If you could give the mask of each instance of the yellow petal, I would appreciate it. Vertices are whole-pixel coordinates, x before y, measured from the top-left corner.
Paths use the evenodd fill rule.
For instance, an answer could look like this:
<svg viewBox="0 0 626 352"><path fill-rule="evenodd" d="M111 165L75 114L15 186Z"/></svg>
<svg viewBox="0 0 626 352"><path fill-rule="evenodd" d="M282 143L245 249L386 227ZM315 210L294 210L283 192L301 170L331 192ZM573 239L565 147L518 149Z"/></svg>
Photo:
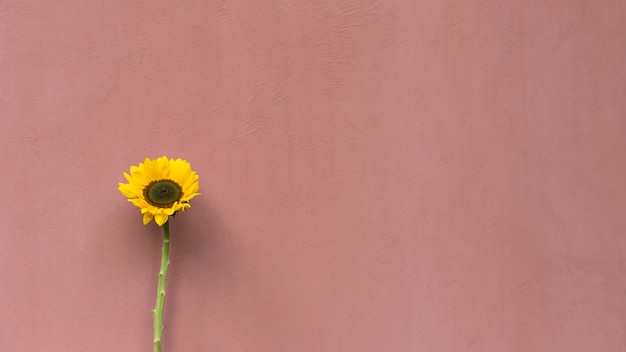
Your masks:
<svg viewBox="0 0 626 352"><path fill-rule="evenodd" d="M199 183L197 182L195 182L190 184L185 187L183 187L183 191L185 196L189 195L190 196L193 194L197 193L197 192L199 188Z"/></svg>
<svg viewBox="0 0 626 352"><path fill-rule="evenodd" d="M135 183L139 185L144 185L148 183L149 181L147 176L145 173L144 169L140 165L139 167L135 166L131 166L130 170L130 174L131 178L129 179L127 176L127 180L132 183Z"/></svg>
<svg viewBox="0 0 626 352"><path fill-rule="evenodd" d="M169 176L169 161L166 156L165 156L158 158L153 164L154 169L155 167L155 174L159 176L156 176L161 179L170 177Z"/></svg>
<svg viewBox="0 0 626 352"><path fill-rule="evenodd" d="M142 198L137 198L133 199L129 199L129 202L133 203L136 206L143 210L143 209L147 209L151 206Z"/></svg>
<svg viewBox="0 0 626 352"><path fill-rule="evenodd" d="M148 212L147 212L143 214L143 224L146 225L151 221L153 216Z"/></svg>
<svg viewBox="0 0 626 352"><path fill-rule="evenodd" d="M118 186L118 190L125 196L129 198L136 198L138 194L137 193L137 188L131 184L127 184L119 183Z"/></svg>
<svg viewBox="0 0 626 352"><path fill-rule="evenodd" d="M189 163L187 161L180 159L172 160L170 162L170 178L174 181L178 183L182 187L185 182L191 173L192 171Z"/></svg>
<svg viewBox="0 0 626 352"><path fill-rule="evenodd" d="M147 180L146 184L160 177L156 171L156 169L154 166L154 162L147 158L146 159L139 167L141 168L141 169Z"/></svg>
<svg viewBox="0 0 626 352"><path fill-rule="evenodd" d="M162 226L168 219L168 215L166 214L157 214L155 215L154 216L155 222L156 222L158 226Z"/></svg>

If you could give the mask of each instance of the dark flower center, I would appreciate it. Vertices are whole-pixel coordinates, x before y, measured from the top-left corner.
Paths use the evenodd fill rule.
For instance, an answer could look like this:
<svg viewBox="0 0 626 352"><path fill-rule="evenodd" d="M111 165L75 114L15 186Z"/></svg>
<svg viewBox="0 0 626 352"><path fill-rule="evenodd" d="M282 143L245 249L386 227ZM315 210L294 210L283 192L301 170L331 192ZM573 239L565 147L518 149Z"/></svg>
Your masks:
<svg viewBox="0 0 626 352"><path fill-rule="evenodd" d="M154 206L162 208L168 208L181 199L183 194L181 186L173 181L164 179L162 180L157 180L153 181L146 186L143 191L144 199L149 203Z"/></svg>

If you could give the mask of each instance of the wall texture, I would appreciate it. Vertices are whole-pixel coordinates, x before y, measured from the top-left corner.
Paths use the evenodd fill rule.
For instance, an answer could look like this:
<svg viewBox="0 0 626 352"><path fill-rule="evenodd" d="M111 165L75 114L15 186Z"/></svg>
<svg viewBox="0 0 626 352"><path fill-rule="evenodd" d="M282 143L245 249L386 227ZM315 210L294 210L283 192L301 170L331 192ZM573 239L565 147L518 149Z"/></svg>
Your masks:
<svg viewBox="0 0 626 352"><path fill-rule="evenodd" d="M173 220L173 257L166 306L164 351L354 352L473 351L626 352L626 3L622 0L435 1L395 0L131 1L127 0L0 1L0 174L3 196L0 217L0 350L62 352L151 351L152 317L161 241L157 225L142 226L140 213L116 191L123 172L147 156L185 157L200 175L202 197L194 199L191 210Z"/></svg>

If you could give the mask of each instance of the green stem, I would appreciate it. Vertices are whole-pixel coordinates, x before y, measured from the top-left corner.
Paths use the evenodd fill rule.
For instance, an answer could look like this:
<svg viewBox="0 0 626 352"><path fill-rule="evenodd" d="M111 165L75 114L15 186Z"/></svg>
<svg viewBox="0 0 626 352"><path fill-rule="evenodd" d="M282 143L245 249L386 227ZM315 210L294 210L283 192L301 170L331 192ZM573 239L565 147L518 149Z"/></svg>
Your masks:
<svg viewBox="0 0 626 352"><path fill-rule="evenodd" d="M163 230L163 241L161 265L158 277L158 288L155 307L152 311L152 313L154 320L154 329L153 352L161 352L163 325L163 313L167 276L170 262L169 258L170 252L170 235L169 220L162 226Z"/></svg>

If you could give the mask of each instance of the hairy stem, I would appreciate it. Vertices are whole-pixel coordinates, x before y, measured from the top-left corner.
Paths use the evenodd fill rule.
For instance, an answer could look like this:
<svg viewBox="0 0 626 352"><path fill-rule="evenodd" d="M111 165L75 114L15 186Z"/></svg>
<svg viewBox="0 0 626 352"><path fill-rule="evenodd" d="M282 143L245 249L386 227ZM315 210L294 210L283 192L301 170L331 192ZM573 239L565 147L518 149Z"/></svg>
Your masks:
<svg viewBox="0 0 626 352"><path fill-rule="evenodd" d="M162 226L163 230L163 241L161 265L158 277L158 287L155 308L151 311L154 319L154 329L153 352L161 352L163 325L163 314L165 295L167 276L170 262L169 258L170 254L170 235L169 220Z"/></svg>

